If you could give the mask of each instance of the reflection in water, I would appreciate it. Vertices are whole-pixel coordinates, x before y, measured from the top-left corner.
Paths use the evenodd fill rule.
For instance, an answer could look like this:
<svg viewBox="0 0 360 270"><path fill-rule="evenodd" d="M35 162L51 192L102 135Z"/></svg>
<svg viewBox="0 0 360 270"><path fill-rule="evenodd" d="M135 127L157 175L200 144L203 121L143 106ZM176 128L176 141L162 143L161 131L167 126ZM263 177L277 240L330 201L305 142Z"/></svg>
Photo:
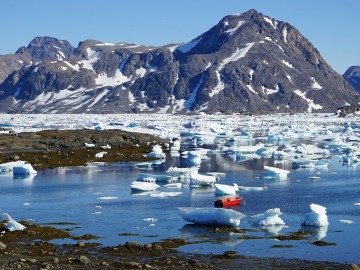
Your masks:
<svg viewBox="0 0 360 270"><path fill-rule="evenodd" d="M260 226L261 230L264 231L265 235L265 237L271 237L278 236L280 232L285 226L286 225L269 225L267 226Z"/></svg>
<svg viewBox="0 0 360 270"><path fill-rule="evenodd" d="M318 241L326 237L328 228L328 226L310 226L302 225L301 228L301 232L309 232L310 234L310 240L309 238L310 243L312 243L316 241Z"/></svg>
<svg viewBox="0 0 360 270"><path fill-rule="evenodd" d="M187 224L182 227L179 231L180 232L179 237L185 239L196 241L203 241L205 240L216 244L220 244L228 246L234 246L240 243L244 240L241 233L231 232L217 232L216 227L208 226L193 224Z"/></svg>
<svg viewBox="0 0 360 270"><path fill-rule="evenodd" d="M14 174L13 177L14 180L23 180L21 181L27 185L32 185L33 183L34 178L38 175L35 174Z"/></svg>

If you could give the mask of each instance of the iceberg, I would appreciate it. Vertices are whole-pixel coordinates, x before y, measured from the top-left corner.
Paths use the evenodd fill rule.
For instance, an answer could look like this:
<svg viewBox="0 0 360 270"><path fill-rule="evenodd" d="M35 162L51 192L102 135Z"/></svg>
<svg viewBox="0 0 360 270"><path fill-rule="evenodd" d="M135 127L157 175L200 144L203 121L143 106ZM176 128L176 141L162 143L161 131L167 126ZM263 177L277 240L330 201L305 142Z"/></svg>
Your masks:
<svg viewBox="0 0 360 270"><path fill-rule="evenodd" d="M164 154L160 145L154 145L152 148L152 152L148 153L147 156L147 157L156 158L165 158L165 152Z"/></svg>
<svg viewBox="0 0 360 270"><path fill-rule="evenodd" d="M37 174L37 171L34 169L33 168L31 164L25 163L27 164L25 164L21 166L17 166L13 167L13 174L16 175L22 175Z"/></svg>
<svg viewBox="0 0 360 270"><path fill-rule="evenodd" d="M261 226L268 226L281 225L285 225L285 222L279 217L282 213L280 212L280 208L276 208L272 209L268 209L265 213L252 216L252 217L255 221L254 222Z"/></svg>
<svg viewBox="0 0 360 270"><path fill-rule="evenodd" d="M328 226L329 224L328 219L326 213L326 208L320 205L316 204L310 204L310 206L311 212L307 213L304 218L302 224L308 226L316 226L314 227Z"/></svg>
<svg viewBox="0 0 360 270"><path fill-rule="evenodd" d="M240 224L240 220L246 216L241 213L231 209L217 208L205 208L183 207L179 207L180 214L184 220L195 224L212 225L222 226L229 227L238 227Z"/></svg>
<svg viewBox="0 0 360 270"><path fill-rule="evenodd" d="M26 162L24 161L12 161L14 162L9 162L0 164L0 173L7 173L13 171L13 168L16 167L20 167L24 166Z"/></svg>
<svg viewBox="0 0 360 270"><path fill-rule="evenodd" d="M134 191L151 191L155 190L160 187L160 186L154 183L144 182L137 181L133 181L131 185L131 190Z"/></svg>
<svg viewBox="0 0 360 270"><path fill-rule="evenodd" d="M190 185L195 186L213 186L216 181L216 177L208 175L198 174L200 173L196 173L192 172L194 173L190 173Z"/></svg>
<svg viewBox="0 0 360 270"><path fill-rule="evenodd" d="M287 176L290 172L290 171L274 167L266 166L264 166L264 169L268 170L272 172L274 174L279 178L287 178Z"/></svg>
<svg viewBox="0 0 360 270"><path fill-rule="evenodd" d="M235 182L233 185L234 186L222 184L215 184L215 194L220 195L235 195L238 190L238 186Z"/></svg>
<svg viewBox="0 0 360 270"><path fill-rule="evenodd" d="M12 231L23 230L27 228L23 225L14 220L8 213L3 213L3 215L7 218L8 222L6 224L6 228L10 231Z"/></svg>

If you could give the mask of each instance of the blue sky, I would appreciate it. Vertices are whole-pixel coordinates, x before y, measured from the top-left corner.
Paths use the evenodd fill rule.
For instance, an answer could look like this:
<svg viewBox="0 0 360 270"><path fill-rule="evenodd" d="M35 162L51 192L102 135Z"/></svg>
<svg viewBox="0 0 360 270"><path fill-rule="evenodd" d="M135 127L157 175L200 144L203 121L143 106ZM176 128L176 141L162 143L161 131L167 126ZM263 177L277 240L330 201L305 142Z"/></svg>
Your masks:
<svg viewBox="0 0 360 270"><path fill-rule="evenodd" d="M208 0L106 0L102 1L88 0L5 0L0 2L0 8L2 12L0 19L1 26L0 31L1 40L0 45L0 54L14 53L20 46L26 46L36 36L48 36L68 40L75 48L81 40L92 39L104 42L121 42L134 43L140 45L161 45L184 42L193 38L208 30L222 19L226 15L245 12L253 8L267 16L283 21L288 22L299 30L320 52L326 61L338 72L342 75L351 65L360 65L360 55L359 51L360 37L358 30L360 23L360 0Z"/></svg>

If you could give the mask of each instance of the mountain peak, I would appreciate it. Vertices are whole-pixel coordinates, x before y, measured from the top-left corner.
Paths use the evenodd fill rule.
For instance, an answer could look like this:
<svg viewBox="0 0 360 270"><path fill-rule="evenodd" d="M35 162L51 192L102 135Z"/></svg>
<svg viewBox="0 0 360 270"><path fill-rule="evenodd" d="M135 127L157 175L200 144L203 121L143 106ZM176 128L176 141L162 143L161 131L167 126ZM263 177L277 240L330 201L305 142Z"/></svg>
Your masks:
<svg viewBox="0 0 360 270"><path fill-rule="evenodd" d="M210 29L184 44L171 46L152 47L123 43L105 43L91 39L80 42L75 50L68 42L50 37L38 37L31 41L28 47L22 47L13 62L18 63L0 86L0 102L11 96L15 105L8 105L7 112L53 112L94 113L147 112L177 113L200 112L214 113L219 112L232 113L236 112L257 113L292 112L332 112L346 104L355 105L358 100L356 91L338 74L328 65L313 45L297 30L288 23L276 20L252 9L244 13L226 16Z"/></svg>

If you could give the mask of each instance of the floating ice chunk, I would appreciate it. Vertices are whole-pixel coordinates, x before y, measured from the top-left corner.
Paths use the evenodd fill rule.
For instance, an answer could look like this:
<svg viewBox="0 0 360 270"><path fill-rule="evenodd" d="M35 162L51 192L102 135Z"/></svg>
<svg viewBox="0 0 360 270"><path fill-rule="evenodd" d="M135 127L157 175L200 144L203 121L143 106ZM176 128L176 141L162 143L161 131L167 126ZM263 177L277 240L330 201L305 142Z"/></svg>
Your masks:
<svg viewBox="0 0 360 270"><path fill-rule="evenodd" d="M266 226L281 225L285 225L285 222L279 217L282 213L280 212L280 208L275 208L273 209L268 209L265 213L252 216L252 219L253 217L255 223L259 224L261 226Z"/></svg>
<svg viewBox="0 0 360 270"><path fill-rule="evenodd" d="M352 205L356 206L360 206L360 203L355 203Z"/></svg>
<svg viewBox="0 0 360 270"><path fill-rule="evenodd" d="M152 197L176 197L182 194L182 192L158 192L160 193L155 193L149 195Z"/></svg>
<svg viewBox="0 0 360 270"><path fill-rule="evenodd" d="M152 223L158 220L155 218L146 218L142 220L145 220L143 221L152 222Z"/></svg>
<svg viewBox="0 0 360 270"><path fill-rule="evenodd" d="M339 220L339 222L349 224L354 224L355 222L351 220Z"/></svg>
<svg viewBox="0 0 360 270"><path fill-rule="evenodd" d="M239 191L240 190L247 191L262 191L267 189L267 187L252 187L242 186L238 186Z"/></svg>
<svg viewBox="0 0 360 270"><path fill-rule="evenodd" d="M119 198L117 197L103 196L105 197L99 197L96 199L101 200L111 200Z"/></svg>
<svg viewBox="0 0 360 270"><path fill-rule="evenodd" d="M280 178L287 178L287 176L290 172L290 171L274 167L266 166L264 166L264 170L265 169L270 171Z"/></svg>
<svg viewBox="0 0 360 270"><path fill-rule="evenodd" d="M246 216L241 213L231 209L217 208L205 208L183 207L179 207L180 213L184 220L190 222L198 224L209 225L214 225L232 227L236 227L240 225L240 220Z"/></svg>
<svg viewBox="0 0 360 270"><path fill-rule="evenodd" d="M5 224L7 229L10 231L23 230L27 228L23 225L14 220L8 213L3 213L3 215L7 218L8 222Z"/></svg>
<svg viewBox="0 0 360 270"><path fill-rule="evenodd" d="M235 195L238 190L238 186L235 182L233 185L234 186L222 184L215 184L215 194L220 195Z"/></svg>
<svg viewBox="0 0 360 270"><path fill-rule="evenodd" d="M23 161L12 161L14 162L9 162L0 164L0 173L7 173L13 171L13 168L16 167L22 167L27 162Z"/></svg>
<svg viewBox="0 0 360 270"><path fill-rule="evenodd" d="M216 177L208 175L205 175L197 173L190 173L190 185L205 186L213 186L216 181Z"/></svg>
<svg viewBox="0 0 360 270"><path fill-rule="evenodd" d="M134 191L150 191L155 190L160 186L154 183L148 182L133 181L131 185L131 190Z"/></svg>
<svg viewBox="0 0 360 270"><path fill-rule="evenodd" d="M196 167L186 168L170 167L166 172L170 174L178 177L183 179L187 178L186 179L190 178L190 174L192 173L196 173L198 172L198 168Z"/></svg>
<svg viewBox="0 0 360 270"><path fill-rule="evenodd" d="M360 161L358 157L357 157L355 153L350 153L346 155L344 155L342 156L343 164L350 164L355 163Z"/></svg>
<svg viewBox="0 0 360 270"><path fill-rule="evenodd" d="M147 156L147 157L158 158L165 158L165 152L164 154L160 145L154 145L152 148L152 152L148 153Z"/></svg>
<svg viewBox="0 0 360 270"><path fill-rule="evenodd" d="M171 183L163 185L163 187L170 188L182 188L183 186L183 184L181 183Z"/></svg>
<svg viewBox="0 0 360 270"><path fill-rule="evenodd" d="M319 227L324 226L328 226L329 224L328 219L326 213L326 208L320 205L314 204L310 204L310 206L311 212L310 212L306 214L302 223L303 224L309 226L315 226Z"/></svg>
<svg viewBox="0 0 360 270"><path fill-rule="evenodd" d="M17 167L19 166L17 166L13 167L13 173L14 175L18 174L25 175L33 174L37 174L37 171L34 169L33 168L31 164L25 164L22 166Z"/></svg>

